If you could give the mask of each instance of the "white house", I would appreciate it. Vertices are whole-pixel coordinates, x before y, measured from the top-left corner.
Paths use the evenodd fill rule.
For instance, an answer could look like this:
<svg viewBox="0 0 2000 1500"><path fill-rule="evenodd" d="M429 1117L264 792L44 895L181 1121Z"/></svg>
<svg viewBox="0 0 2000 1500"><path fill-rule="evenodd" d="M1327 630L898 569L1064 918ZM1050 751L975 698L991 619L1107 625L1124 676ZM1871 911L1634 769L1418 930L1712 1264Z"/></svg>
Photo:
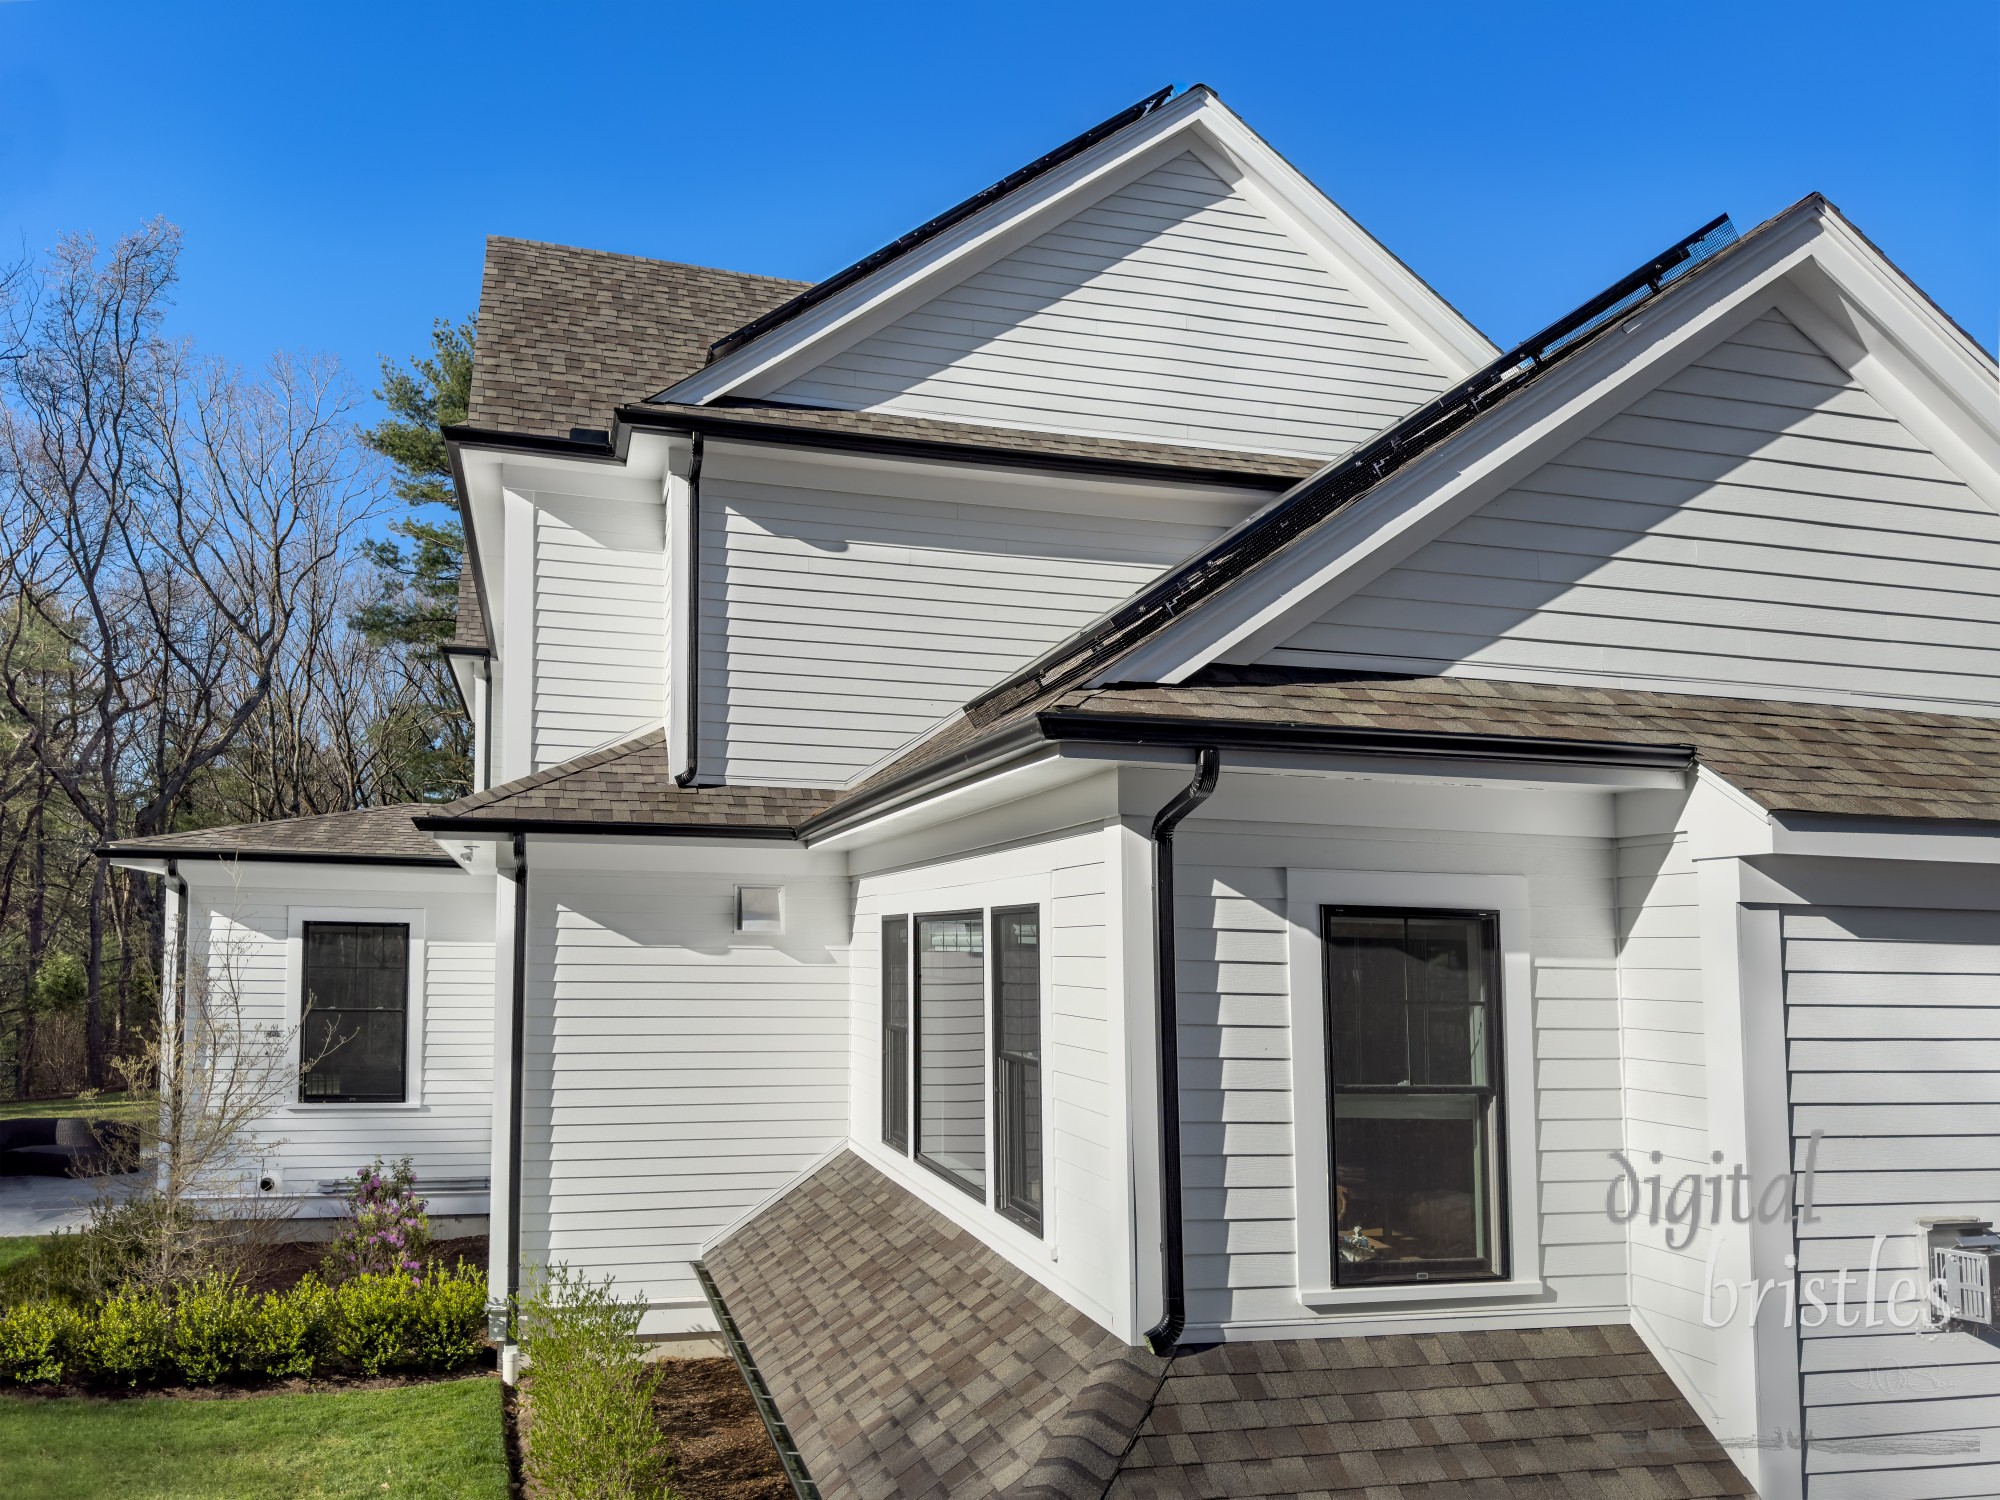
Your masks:
<svg viewBox="0 0 2000 1500"><path fill-rule="evenodd" d="M1968 1316L1931 1333L1930 1256L2000 1217L2000 407L1994 362L1823 198L1809 197L1740 238L1718 220L1504 355L1203 88L1154 96L817 286L512 240L488 242L470 424L449 433L470 547L454 666L477 729L478 791L463 801L124 843L111 857L172 876L195 963L228 951L270 1021L334 1043L282 1115L267 1176L310 1208L368 1156L409 1153L441 1206L491 1214L495 1304L538 1262L614 1275L659 1337L726 1335L763 1398L802 1495L1725 1495L1883 1500L2000 1495L2000 1350Z"/></svg>

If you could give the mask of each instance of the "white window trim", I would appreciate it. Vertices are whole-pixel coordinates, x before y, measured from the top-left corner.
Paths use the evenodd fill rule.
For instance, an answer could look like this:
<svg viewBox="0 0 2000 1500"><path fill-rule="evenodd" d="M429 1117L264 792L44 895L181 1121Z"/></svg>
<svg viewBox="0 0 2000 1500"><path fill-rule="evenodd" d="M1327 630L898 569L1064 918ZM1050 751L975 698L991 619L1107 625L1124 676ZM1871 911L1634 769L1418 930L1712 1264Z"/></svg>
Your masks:
<svg viewBox="0 0 2000 1500"><path fill-rule="evenodd" d="M425 909L417 908L336 907L294 906L287 909L286 968L286 1001L292 1098L284 1111L297 1114L358 1113L419 1110L423 1108L423 1052L426 960ZM342 1101L310 1102L295 1098L301 1062L303 1003L303 929L306 922L392 923L406 925L409 931L405 1064L405 1099L400 1102Z"/></svg>
<svg viewBox="0 0 2000 1500"><path fill-rule="evenodd" d="M1503 1301L1546 1294L1540 1266L1530 914L1527 879L1519 875L1477 875L1291 868L1287 873L1288 933L1293 1035L1292 1063L1296 1173L1298 1295L1307 1307L1329 1311L1397 1304ZM1361 1287L1335 1287L1328 1183L1331 1151L1324 1101L1327 1095L1324 972L1320 910L1331 905L1494 911L1498 914L1501 950L1502 1103L1507 1179L1508 1279L1502 1281Z"/></svg>
<svg viewBox="0 0 2000 1500"><path fill-rule="evenodd" d="M920 1099L916 977L913 965L910 977L912 1016L908 1134L911 1149L901 1154L880 1140L881 1082L878 1076L873 1118L878 1126L858 1142L868 1159L890 1171L898 1182L975 1234L1000 1243L1017 1256L1053 1271L1058 1263L1055 1203L1057 1176L1050 1049L1053 1016L1052 943L1047 940L1053 913L1053 880L1047 873L943 885L925 884L920 871L914 879L896 881L875 893L874 923L904 915L910 919L912 938L918 918L978 910L984 925L989 959L984 980L983 1052L986 1099L985 1123L987 1172L983 1204L918 1160ZM993 989L990 963L993 910L1031 905L1039 910L1044 937L1040 945L1040 996L1042 1056L1043 1223L1038 1236L1005 1215L997 1203L997 1110L994 1106L992 1070ZM880 986L880 953L873 982Z"/></svg>

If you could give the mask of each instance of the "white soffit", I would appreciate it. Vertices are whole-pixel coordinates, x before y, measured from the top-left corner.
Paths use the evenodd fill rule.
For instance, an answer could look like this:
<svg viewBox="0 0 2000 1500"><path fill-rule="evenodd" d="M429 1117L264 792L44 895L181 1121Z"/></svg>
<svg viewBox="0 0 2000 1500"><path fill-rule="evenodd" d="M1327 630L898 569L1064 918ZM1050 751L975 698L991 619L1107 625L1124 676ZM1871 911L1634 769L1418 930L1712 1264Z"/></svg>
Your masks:
<svg viewBox="0 0 2000 1500"><path fill-rule="evenodd" d="M1410 342L1452 376L1467 375L1493 357L1494 347L1434 291L1325 196L1207 90L1197 87L806 311L661 393L661 400L702 405L724 396L767 395L1115 191L1191 148L1233 185L1285 221L1312 250L1368 297Z"/></svg>
<svg viewBox="0 0 2000 1500"><path fill-rule="evenodd" d="M1791 316L1986 503L2000 512L2000 381L1991 358L1941 313L1828 204L1809 201L1764 228L1721 263L1594 341L1520 395L1446 441L1099 673L1095 685L1113 681L1180 682L1210 663L1252 661L1533 471L1770 307Z"/></svg>

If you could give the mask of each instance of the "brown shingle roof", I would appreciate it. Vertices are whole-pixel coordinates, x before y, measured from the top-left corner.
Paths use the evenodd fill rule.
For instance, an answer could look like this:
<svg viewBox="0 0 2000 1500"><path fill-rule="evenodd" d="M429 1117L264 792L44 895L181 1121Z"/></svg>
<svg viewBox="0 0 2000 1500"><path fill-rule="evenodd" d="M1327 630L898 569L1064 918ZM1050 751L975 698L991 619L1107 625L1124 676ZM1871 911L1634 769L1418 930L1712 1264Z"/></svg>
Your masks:
<svg viewBox="0 0 2000 1500"><path fill-rule="evenodd" d="M412 818L433 809L425 804L406 804L122 840L99 851L109 855L167 856L227 856L393 862L420 861L451 864L450 858L433 840L415 828Z"/></svg>
<svg viewBox="0 0 2000 1500"><path fill-rule="evenodd" d="M483 609L478 594L474 556L469 548L463 559L457 584L455 636L448 646L457 648L485 650L490 648Z"/></svg>
<svg viewBox="0 0 2000 1500"><path fill-rule="evenodd" d="M618 405L641 401L703 366L710 343L803 290L807 283L498 236L487 239L468 423L475 427L566 438L573 427L607 429Z"/></svg>
<svg viewBox="0 0 2000 1500"><path fill-rule="evenodd" d="M1217 667L1176 686L1126 686L1065 694L1052 707L1081 733L1092 714L1138 715L1188 721L1295 726L1337 734L1346 730L1489 735L1627 745L1691 746L1698 761L1772 812L2000 821L2000 719L1926 712L1452 677L1419 677L1258 667Z"/></svg>
<svg viewBox="0 0 2000 1500"><path fill-rule="evenodd" d="M420 825L434 831L470 831L475 829L600 828L609 832L670 829L757 832L785 835L831 800L831 791L777 787L679 787L673 780L663 733L656 730L427 811Z"/></svg>
<svg viewBox="0 0 2000 1500"><path fill-rule="evenodd" d="M1166 1361L1129 1347L850 1152L842 1154L722 1241L705 1261L822 1494L838 1497L1187 1497L1280 1497L1347 1494L1379 1500L1595 1495L1742 1496L1752 1492L1630 1328L1539 1329L1190 1346Z"/></svg>

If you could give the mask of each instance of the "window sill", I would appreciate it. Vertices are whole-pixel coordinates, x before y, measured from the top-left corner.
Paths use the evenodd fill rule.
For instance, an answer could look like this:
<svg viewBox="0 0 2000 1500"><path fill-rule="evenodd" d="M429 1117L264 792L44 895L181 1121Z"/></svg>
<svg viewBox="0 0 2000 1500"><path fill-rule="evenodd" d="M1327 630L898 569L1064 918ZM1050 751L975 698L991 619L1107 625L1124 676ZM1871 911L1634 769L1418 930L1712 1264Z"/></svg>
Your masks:
<svg viewBox="0 0 2000 1500"><path fill-rule="evenodd" d="M1369 1287L1309 1288L1300 1290L1300 1300L1310 1308L1325 1311L1339 1311L1353 1308L1458 1302L1518 1300L1546 1295L1547 1286L1537 1278L1500 1281L1436 1283L1407 1283Z"/></svg>
<svg viewBox="0 0 2000 1500"><path fill-rule="evenodd" d="M282 1106L281 1113L297 1115L328 1113L384 1112L413 1112L425 1110L426 1106L420 1101L411 1102L328 1101L315 1103L294 1103Z"/></svg>

